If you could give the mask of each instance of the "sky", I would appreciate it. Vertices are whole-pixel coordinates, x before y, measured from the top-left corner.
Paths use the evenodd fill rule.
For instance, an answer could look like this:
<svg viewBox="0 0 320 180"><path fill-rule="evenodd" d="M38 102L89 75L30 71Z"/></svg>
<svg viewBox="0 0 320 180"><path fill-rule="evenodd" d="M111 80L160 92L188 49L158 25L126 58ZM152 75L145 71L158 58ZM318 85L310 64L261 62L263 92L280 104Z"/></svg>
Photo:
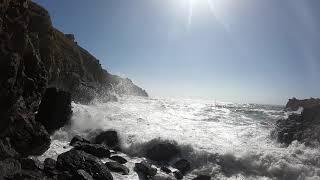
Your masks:
<svg viewBox="0 0 320 180"><path fill-rule="evenodd" d="M79 45L91 52L109 72L129 78L146 90L152 96L190 97L199 98L209 98L223 101L270 104L285 104L288 98L295 97L299 98L320 97L320 91L320 17L320 1L316 0L182 0L52 0L34 0L47 9L51 15L54 26L65 33L73 33Z"/></svg>

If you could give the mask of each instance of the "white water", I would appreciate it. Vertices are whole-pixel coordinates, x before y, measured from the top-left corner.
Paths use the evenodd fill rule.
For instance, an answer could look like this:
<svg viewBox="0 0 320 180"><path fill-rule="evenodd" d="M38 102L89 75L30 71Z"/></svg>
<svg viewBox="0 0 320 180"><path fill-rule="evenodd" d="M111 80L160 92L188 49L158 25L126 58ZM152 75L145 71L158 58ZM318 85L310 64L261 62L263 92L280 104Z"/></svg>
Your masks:
<svg viewBox="0 0 320 180"><path fill-rule="evenodd" d="M128 165L131 169L130 176L120 176L114 173L115 179L139 179L133 171L134 162L139 162L143 158L136 157L143 154L143 147L148 145L149 140L160 138L164 140L175 140L183 151L183 156L191 162L194 169L186 179L190 179L197 174L208 174L218 179L285 179L290 180L301 179L320 179L320 153L319 148L309 148L296 142L292 143L288 148L277 143L270 135L276 121L287 116L282 107L242 104L225 103L212 101L184 99L153 98L121 97L118 102L101 103L97 102L90 105L73 104L73 115L71 127L59 131L53 136L54 140L48 152L40 158L53 157L70 148L66 145L72 136L76 134L87 136L96 129L114 129L119 132L125 152L131 155ZM61 147L66 146L66 149Z"/></svg>

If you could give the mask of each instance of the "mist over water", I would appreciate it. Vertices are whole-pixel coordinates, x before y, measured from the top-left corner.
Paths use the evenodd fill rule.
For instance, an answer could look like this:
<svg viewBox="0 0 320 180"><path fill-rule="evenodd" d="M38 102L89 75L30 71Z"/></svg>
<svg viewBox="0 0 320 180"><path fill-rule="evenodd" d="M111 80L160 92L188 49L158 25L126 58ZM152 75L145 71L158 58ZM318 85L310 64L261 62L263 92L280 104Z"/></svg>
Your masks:
<svg viewBox="0 0 320 180"><path fill-rule="evenodd" d="M184 178L188 180L198 174L206 174L211 175L218 179L285 179L289 180L300 179L320 179L320 155L319 148L310 148L296 142L287 147L277 143L270 135L277 120L288 116L281 106L275 106L248 104L241 104L217 102L209 100L154 98L120 97L118 102L103 103L96 101L89 105L73 104L73 115L71 125L57 132L53 137L53 142L50 149L43 157L54 157L62 151L67 151L63 147L76 133L86 137L91 136L98 130L113 129L119 131L124 151L129 157L129 167L143 158L144 150L150 145L164 141L174 141L182 151L182 156L190 161L193 167L192 173ZM138 179L132 171L127 178L132 179ZM125 178L120 176L116 178Z"/></svg>

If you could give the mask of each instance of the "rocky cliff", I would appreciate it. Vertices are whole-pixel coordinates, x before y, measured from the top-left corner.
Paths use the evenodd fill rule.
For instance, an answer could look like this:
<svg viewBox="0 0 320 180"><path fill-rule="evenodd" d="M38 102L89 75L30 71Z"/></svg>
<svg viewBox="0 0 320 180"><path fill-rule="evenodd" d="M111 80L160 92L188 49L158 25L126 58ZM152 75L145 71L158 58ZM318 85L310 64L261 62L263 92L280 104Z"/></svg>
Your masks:
<svg viewBox="0 0 320 180"><path fill-rule="evenodd" d="M72 112L70 104L71 100L86 102L90 101L95 94L102 94L107 95L113 93L147 96L146 92L132 83L130 80L111 75L104 70L96 58L76 43L73 35L66 35L56 29L52 25L49 14L45 9L29 0L0 0L0 159L21 155L21 156L38 155L46 151L50 144L50 139L49 134L64 125L68 120Z"/></svg>
<svg viewBox="0 0 320 180"><path fill-rule="evenodd" d="M109 94L105 91L111 91L116 90L116 93L123 94L143 96L148 96L146 92L132 83L132 81L114 76L108 73L102 67L97 59L87 51L78 45L75 41L74 35L70 34L64 34L53 27L48 13L46 10L34 3L30 3L30 12L31 16L30 21L31 25L29 30L38 37L39 53L48 74L48 85L51 86L58 87L72 93L73 100L82 102L89 101L97 93Z"/></svg>

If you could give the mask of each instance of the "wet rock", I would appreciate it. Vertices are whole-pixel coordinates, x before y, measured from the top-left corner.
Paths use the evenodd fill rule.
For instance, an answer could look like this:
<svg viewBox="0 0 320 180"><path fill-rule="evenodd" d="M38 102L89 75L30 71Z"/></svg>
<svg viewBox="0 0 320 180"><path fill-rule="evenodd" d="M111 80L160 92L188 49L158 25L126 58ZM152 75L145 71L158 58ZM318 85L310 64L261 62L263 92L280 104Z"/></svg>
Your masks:
<svg viewBox="0 0 320 180"><path fill-rule="evenodd" d="M135 167L134 170L139 173L141 173L145 176L148 177L152 177L156 175L157 171L157 169L152 167L152 165L145 161L143 161L139 163L135 163Z"/></svg>
<svg viewBox="0 0 320 180"><path fill-rule="evenodd" d="M178 179L183 179L183 174L179 171L174 171L173 173L177 180Z"/></svg>
<svg viewBox="0 0 320 180"><path fill-rule="evenodd" d="M4 178L8 178L8 179L12 178L17 174L21 172L21 166L19 162L19 161L12 159L4 159L6 160L0 161L0 173Z"/></svg>
<svg viewBox="0 0 320 180"><path fill-rule="evenodd" d="M124 158L120 156L114 155L116 156L112 156L108 159L110 159L117 162L121 164L123 164L127 163L127 160Z"/></svg>
<svg viewBox="0 0 320 180"><path fill-rule="evenodd" d="M205 175L198 175L197 177L192 180L211 180L211 176Z"/></svg>
<svg viewBox="0 0 320 180"><path fill-rule="evenodd" d="M108 168L110 170L114 172L116 172L120 173L124 175L128 175L130 171L129 170L127 167L117 162L106 162L105 164Z"/></svg>
<svg viewBox="0 0 320 180"><path fill-rule="evenodd" d="M51 140L49 135L45 129L40 123L35 121L32 119L32 115L27 114L23 114L17 113L13 118L15 119L15 123L9 128L9 132L10 141L12 145L13 148L22 155L24 156L33 155L39 155L43 154L46 150L48 150L50 146Z"/></svg>
<svg viewBox="0 0 320 180"><path fill-rule="evenodd" d="M75 176L72 178L75 180L94 180L92 176L88 173L85 171L81 169L79 170L77 170L77 172Z"/></svg>
<svg viewBox="0 0 320 180"><path fill-rule="evenodd" d="M151 179L153 180L172 180L175 179L167 175L160 175L158 174Z"/></svg>
<svg viewBox="0 0 320 180"><path fill-rule="evenodd" d="M50 158L46 158L44 162L44 172L48 175L58 175L59 173L59 172L56 168L56 160Z"/></svg>
<svg viewBox="0 0 320 180"><path fill-rule="evenodd" d="M150 159L157 162L168 162L174 158L180 155L180 151L177 146L171 143L159 143L161 144L156 144L149 149L147 150L146 157Z"/></svg>
<svg viewBox="0 0 320 180"><path fill-rule="evenodd" d="M43 165L40 161L36 159L22 158L20 160L19 158L20 165L21 163L21 168L25 170L43 170Z"/></svg>
<svg viewBox="0 0 320 180"><path fill-rule="evenodd" d="M83 138L80 136L77 135L74 137L73 138L70 142L70 146L74 146L84 144L90 144L90 142L84 138Z"/></svg>
<svg viewBox="0 0 320 180"><path fill-rule="evenodd" d="M75 146L75 149L84 151L85 152L100 158L106 158L110 157L110 153L111 154L109 150L105 145L99 144L83 144L79 145L79 144Z"/></svg>
<svg viewBox="0 0 320 180"><path fill-rule="evenodd" d="M94 156L84 152L85 151L81 151L73 149L58 156L57 161L57 169L64 171L70 171L74 173L75 174L78 169L82 169L90 174L94 179L101 180L112 180L113 178L111 174L107 168L99 159Z"/></svg>
<svg viewBox="0 0 320 180"><path fill-rule="evenodd" d="M120 143L118 135L116 131L108 130L110 131L106 131L102 132L94 138L94 143L99 144L104 144L110 148L114 149L114 148L118 149L120 147L119 143Z"/></svg>
<svg viewBox="0 0 320 180"><path fill-rule="evenodd" d="M36 117L37 121L42 123L48 132L51 134L55 131L69 123L72 114L71 105L71 94L67 92L58 90L59 89L53 88L48 88L45 93L43 98L42 98L38 113Z"/></svg>
<svg viewBox="0 0 320 180"><path fill-rule="evenodd" d="M170 174L172 171L168 168L164 166L163 167L162 165L161 170L167 174Z"/></svg>
<svg viewBox="0 0 320 180"><path fill-rule="evenodd" d="M183 174L184 174L191 169L191 165L190 162L184 159L182 159L180 160L175 163L174 163L173 167L177 169Z"/></svg>
<svg viewBox="0 0 320 180"><path fill-rule="evenodd" d="M21 172L15 175L13 179L16 180L41 180L48 179L43 172L38 170L39 171L31 170L22 170Z"/></svg>

